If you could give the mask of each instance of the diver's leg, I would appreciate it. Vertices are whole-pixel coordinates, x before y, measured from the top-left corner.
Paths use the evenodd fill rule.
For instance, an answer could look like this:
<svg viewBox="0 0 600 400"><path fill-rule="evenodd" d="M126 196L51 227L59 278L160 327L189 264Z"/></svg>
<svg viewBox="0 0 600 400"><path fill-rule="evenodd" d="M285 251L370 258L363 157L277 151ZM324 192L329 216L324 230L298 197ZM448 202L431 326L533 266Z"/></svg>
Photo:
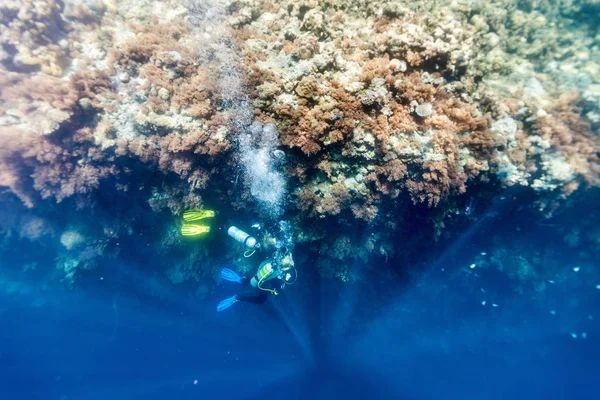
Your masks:
<svg viewBox="0 0 600 400"><path fill-rule="evenodd" d="M236 297L239 301L250 302L250 303L261 304L266 301L266 292L253 287L249 281L244 281Z"/></svg>
<svg viewBox="0 0 600 400"><path fill-rule="evenodd" d="M238 295L236 298L240 301L242 301L257 304L261 304L265 302L265 300L261 298L262 297L258 295L254 296L250 296L246 295L242 296Z"/></svg>

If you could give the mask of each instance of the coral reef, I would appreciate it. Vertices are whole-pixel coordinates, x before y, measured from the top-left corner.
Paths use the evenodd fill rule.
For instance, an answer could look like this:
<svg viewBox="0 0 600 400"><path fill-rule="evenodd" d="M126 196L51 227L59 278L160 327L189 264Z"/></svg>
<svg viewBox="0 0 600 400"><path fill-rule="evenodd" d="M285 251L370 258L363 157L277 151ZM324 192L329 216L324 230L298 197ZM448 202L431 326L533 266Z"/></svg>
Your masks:
<svg viewBox="0 0 600 400"><path fill-rule="evenodd" d="M230 0L223 2L134 1L64 2L27 0L0 5L0 127L0 184L27 207L44 214L53 202L67 203L77 209L94 209L107 192L159 216L165 209L178 216L184 209L218 204L225 215L257 214L274 219L281 216L293 222L296 240L317 256L316 267L324 276L350 281L361 278L359 265L375 259L384 264L398 255L390 243L398 235L408 235L416 214L425 228L412 234L434 246L446 230L483 216L480 206L472 215L469 197L488 204L508 188L518 188L529 195L531 207L550 217L573 193L600 185L600 50L597 24L578 24L575 18L598 6L592 1L582 3L518 2L427 1L423 2L335 0L313 1ZM212 275L193 264L206 256L206 246L202 246L164 271L175 282L196 280L205 294ZM101 230L83 235L110 241L130 233L115 221L112 237ZM67 251L81 251L73 232L65 229L59 237ZM70 280L81 265L64 256L59 263ZM91 259L102 252L87 248ZM122 218L130 224L141 216ZM183 244L167 240L171 247Z"/></svg>

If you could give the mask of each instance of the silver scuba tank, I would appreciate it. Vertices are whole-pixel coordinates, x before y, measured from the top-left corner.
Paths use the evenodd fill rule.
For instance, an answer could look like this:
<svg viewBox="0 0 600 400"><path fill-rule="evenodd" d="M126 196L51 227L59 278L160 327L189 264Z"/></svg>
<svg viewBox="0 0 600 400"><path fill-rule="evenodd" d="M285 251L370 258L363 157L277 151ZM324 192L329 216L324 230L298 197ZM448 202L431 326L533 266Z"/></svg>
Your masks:
<svg viewBox="0 0 600 400"><path fill-rule="evenodd" d="M238 242L244 245L245 251L252 251L252 253L257 250L260 246L256 238L253 237L245 232L234 226L230 226L227 232L228 235Z"/></svg>

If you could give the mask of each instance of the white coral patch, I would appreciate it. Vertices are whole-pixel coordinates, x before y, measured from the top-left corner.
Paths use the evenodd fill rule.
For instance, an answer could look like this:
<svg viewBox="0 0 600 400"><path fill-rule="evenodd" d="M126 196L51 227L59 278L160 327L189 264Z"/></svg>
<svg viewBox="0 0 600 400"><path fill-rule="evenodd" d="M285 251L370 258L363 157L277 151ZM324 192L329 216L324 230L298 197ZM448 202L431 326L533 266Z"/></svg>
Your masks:
<svg viewBox="0 0 600 400"><path fill-rule="evenodd" d="M570 165L563 155L559 153L554 153L550 154L546 153L542 155L542 167L544 174L541 178L534 180L532 187L538 190L553 190L571 181L576 177Z"/></svg>
<svg viewBox="0 0 600 400"><path fill-rule="evenodd" d="M515 140L515 135L517 131L518 126L516 121L512 118L506 116L498 120L493 122L491 127L491 131L502 136L508 142Z"/></svg>

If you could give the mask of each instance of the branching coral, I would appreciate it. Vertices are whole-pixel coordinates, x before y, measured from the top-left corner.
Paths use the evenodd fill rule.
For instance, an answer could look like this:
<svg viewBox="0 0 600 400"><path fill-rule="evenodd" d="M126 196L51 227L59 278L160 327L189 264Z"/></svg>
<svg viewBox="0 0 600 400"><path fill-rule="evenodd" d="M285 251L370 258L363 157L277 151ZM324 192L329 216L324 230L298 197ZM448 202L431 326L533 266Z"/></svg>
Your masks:
<svg viewBox="0 0 600 400"><path fill-rule="evenodd" d="M54 197L59 201L76 194L86 194L97 188L101 179L116 174L116 167L99 164L95 165L83 163L85 159L93 157L93 137L89 128L79 129L75 117L84 108L80 103L84 98L99 107L101 97L111 91L107 78L98 73L88 72L73 75L72 80L66 81L50 77L38 76L31 78L16 77L10 81L0 97L6 110L4 118L12 127L2 132L6 141L0 159L4 172L2 185L9 186L29 206L33 205L32 190L26 195L27 188L32 188L39 192L43 198Z"/></svg>

